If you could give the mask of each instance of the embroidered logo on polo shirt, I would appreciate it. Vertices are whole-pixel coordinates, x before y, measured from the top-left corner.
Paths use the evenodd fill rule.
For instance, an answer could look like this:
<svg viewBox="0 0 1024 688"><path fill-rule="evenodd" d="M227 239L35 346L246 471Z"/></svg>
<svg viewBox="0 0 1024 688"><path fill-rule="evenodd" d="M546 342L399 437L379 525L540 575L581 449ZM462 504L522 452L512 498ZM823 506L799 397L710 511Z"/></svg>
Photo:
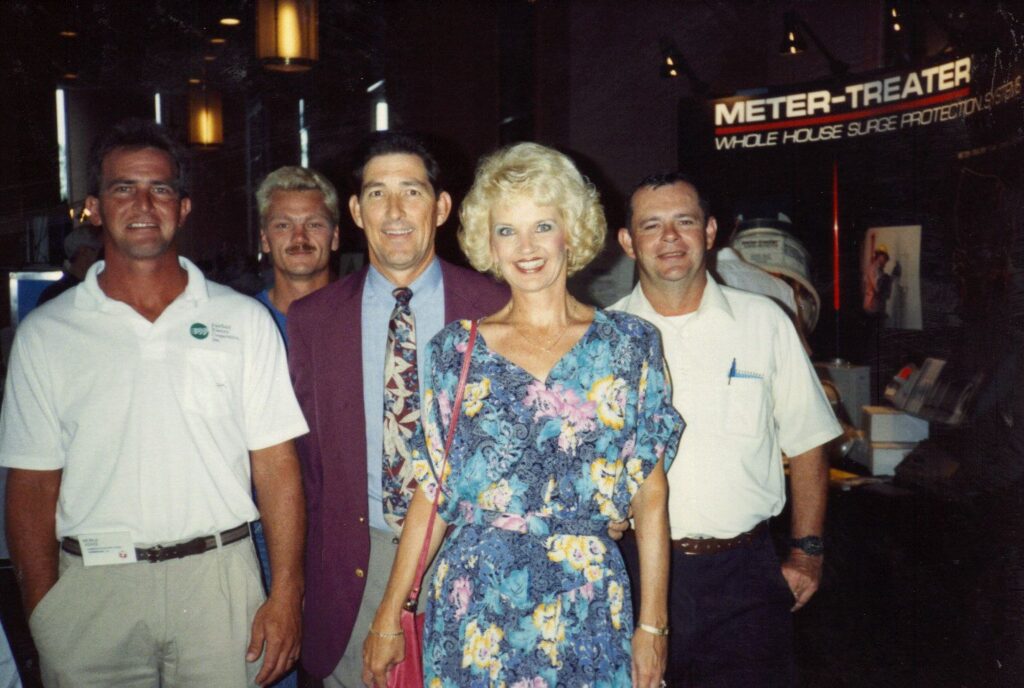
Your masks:
<svg viewBox="0 0 1024 688"><path fill-rule="evenodd" d="M209 334L209 328L205 324L199 323L193 323L190 328L190 333L195 339L202 340L207 338Z"/></svg>

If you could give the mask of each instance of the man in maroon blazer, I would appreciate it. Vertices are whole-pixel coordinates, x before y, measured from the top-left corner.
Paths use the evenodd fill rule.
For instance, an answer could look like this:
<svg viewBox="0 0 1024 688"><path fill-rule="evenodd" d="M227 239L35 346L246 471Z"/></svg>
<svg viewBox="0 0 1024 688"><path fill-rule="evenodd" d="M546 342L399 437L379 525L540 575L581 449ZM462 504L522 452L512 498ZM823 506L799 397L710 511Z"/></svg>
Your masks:
<svg viewBox="0 0 1024 688"><path fill-rule="evenodd" d="M508 301L507 289L478 273L451 265L435 257L434 236L451 211L451 197L439 187L437 162L419 139L408 135L384 132L370 139L357 158L354 173L355 193L348 202L353 219L366 235L371 266L293 303L288 316L289 358L295 390L311 430L298 444L307 502L308 522L302 663L309 673L324 680L325 688L361 686L362 644L385 587L397 544L397 534L382 507L382 480L384 365L389 323L398 287L411 288L420 390L427 380L426 344L446 323L461 318L477 318L494 312Z"/></svg>

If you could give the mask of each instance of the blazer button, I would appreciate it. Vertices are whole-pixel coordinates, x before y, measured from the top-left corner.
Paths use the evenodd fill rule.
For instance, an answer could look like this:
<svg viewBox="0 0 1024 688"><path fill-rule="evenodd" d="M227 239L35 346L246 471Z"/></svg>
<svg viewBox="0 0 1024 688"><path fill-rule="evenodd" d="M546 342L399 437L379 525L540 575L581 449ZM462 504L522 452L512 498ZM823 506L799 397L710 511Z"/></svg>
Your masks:
<svg viewBox="0 0 1024 688"><path fill-rule="evenodd" d="M365 523L366 522L366 518L364 516L360 516L357 521L361 524Z"/></svg>
<svg viewBox="0 0 1024 688"><path fill-rule="evenodd" d="M361 568L357 568L356 567L355 572L356 577L360 578L364 578L365 576L365 571Z"/></svg>

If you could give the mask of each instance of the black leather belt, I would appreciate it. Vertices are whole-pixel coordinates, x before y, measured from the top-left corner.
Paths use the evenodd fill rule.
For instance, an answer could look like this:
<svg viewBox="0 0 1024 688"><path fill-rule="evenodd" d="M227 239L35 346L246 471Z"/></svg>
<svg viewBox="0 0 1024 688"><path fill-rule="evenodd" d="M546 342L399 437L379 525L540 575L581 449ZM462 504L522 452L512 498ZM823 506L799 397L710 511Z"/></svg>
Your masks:
<svg viewBox="0 0 1024 688"><path fill-rule="evenodd" d="M178 559L206 552L218 548L216 535L210 535L171 545L157 545L147 548L135 548L137 561L142 562L156 563L172 559ZM227 545L250 537L249 524L245 523L220 533L220 540L222 545ZM81 556L81 546L77 539L69 537L64 537L61 546L62 550L72 555Z"/></svg>
<svg viewBox="0 0 1024 688"><path fill-rule="evenodd" d="M683 538L671 541L672 547L680 548L685 554L694 555L716 554L752 544L760 536L767 530L768 520L761 522L751 530L731 538Z"/></svg>

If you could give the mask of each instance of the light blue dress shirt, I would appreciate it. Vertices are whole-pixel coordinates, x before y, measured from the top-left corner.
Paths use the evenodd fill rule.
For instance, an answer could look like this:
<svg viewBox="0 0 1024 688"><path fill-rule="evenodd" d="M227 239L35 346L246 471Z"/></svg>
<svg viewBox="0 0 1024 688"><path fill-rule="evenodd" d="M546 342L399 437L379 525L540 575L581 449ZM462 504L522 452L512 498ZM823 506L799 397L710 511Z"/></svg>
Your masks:
<svg viewBox="0 0 1024 688"><path fill-rule="evenodd" d="M382 530L390 529L383 518L382 497L383 408L384 367L389 321L395 304L394 285L371 265L367 275L361 307L363 391L366 428L367 470L370 527ZM415 321L418 371L421 401L430 370L427 343L445 326L443 280L440 262L435 258L427 268L409 287L413 293L410 305Z"/></svg>
<svg viewBox="0 0 1024 688"><path fill-rule="evenodd" d="M254 297L263 303L270 311L274 318L286 346L287 342L286 316L274 306L270 299L268 289L264 289Z"/></svg>

